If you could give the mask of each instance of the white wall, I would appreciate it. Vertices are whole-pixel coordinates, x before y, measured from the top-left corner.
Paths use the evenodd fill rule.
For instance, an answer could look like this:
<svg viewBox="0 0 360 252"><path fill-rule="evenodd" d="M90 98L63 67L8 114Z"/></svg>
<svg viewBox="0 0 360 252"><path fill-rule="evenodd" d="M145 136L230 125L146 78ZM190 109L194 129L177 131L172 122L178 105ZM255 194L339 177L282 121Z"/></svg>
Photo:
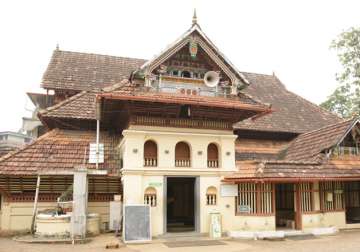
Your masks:
<svg viewBox="0 0 360 252"><path fill-rule="evenodd" d="M191 153L191 167L195 169L207 169L207 148L210 143L216 143L219 149L220 169L225 170L235 170L235 142L236 136L230 131L200 130L178 128L174 128L137 126L138 127L133 126L129 129L123 131L124 138L123 143L125 147L123 156L124 164L124 169L143 169L144 143L148 140L152 140L156 142L158 147L158 169L175 168L175 147L178 142L183 141L190 145ZM198 153L202 151L202 155Z"/></svg>

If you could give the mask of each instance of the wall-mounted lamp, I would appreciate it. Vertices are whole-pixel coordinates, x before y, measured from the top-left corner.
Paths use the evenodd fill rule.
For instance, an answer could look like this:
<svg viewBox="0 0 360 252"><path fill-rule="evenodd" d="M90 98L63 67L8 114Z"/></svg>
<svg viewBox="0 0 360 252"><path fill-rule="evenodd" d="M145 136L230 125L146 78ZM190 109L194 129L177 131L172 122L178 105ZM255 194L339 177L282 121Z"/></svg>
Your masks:
<svg viewBox="0 0 360 252"><path fill-rule="evenodd" d="M165 150L164 152L165 154L169 154L169 150Z"/></svg>
<svg viewBox="0 0 360 252"><path fill-rule="evenodd" d="M133 152L134 154L138 153L138 149L135 148L134 150L133 148Z"/></svg>
<svg viewBox="0 0 360 252"><path fill-rule="evenodd" d="M197 153L198 155L202 155L204 153L202 151L198 151Z"/></svg>
<svg viewBox="0 0 360 252"><path fill-rule="evenodd" d="M230 156L231 154L230 150L229 152L228 150L226 153L227 156Z"/></svg>

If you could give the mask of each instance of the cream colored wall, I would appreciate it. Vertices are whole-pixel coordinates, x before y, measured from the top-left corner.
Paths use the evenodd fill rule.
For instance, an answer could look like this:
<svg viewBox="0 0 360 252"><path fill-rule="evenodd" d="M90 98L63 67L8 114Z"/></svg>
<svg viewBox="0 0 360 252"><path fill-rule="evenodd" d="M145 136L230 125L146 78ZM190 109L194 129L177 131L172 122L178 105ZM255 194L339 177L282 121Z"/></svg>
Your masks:
<svg viewBox="0 0 360 252"><path fill-rule="evenodd" d="M187 142L190 146L191 150L191 168L196 169L207 169L207 146L211 143L215 143L219 146L220 164L220 170L235 170L235 142L236 136L230 131L200 130L177 128L167 128L139 126L131 126L128 130L124 130L123 133L124 138L122 144L125 146L123 155L124 169L135 170L143 169L143 163L144 143L148 140L152 140L156 142L158 147L158 165L157 170L162 169L175 168L175 145L181 141ZM201 156L197 153L201 151ZM166 151L170 152L167 154L164 152ZM229 155L226 154L228 151Z"/></svg>
<svg viewBox="0 0 360 252"><path fill-rule="evenodd" d="M315 213L307 214L306 213L302 214L302 228L305 229L313 228L318 227L326 227L335 226L339 228L345 228L346 226L346 222L345 211L338 211L336 212L325 212L323 213L319 212ZM313 193L314 197L314 211L320 211L320 194L319 192L315 192ZM319 190L319 183L315 181L314 186L314 190Z"/></svg>
<svg viewBox="0 0 360 252"><path fill-rule="evenodd" d="M261 230L275 230L275 216L239 216L235 215L235 197L221 197L220 192L221 179L217 176L201 176L200 179L200 225L201 227L200 232L204 233L208 233L210 228L210 214L213 210L221 213L222 219L222 226L223 232L230 231L237 231L244 230L242 231ZM217 188L217 205L213 206L206 205L206 191L209 186L213 186Z"/></svg>
<svg viewBox="0 0 360 252"><path fill-rule="evenodd" d="M346 226L345 211L340 211L342 212L328 212L324 213L304 214L302 216L302 221L303 229L306 229L318 227L329 227L334 226L338 228L345 228Z"/></svg>
<svg viewBox="0 0 360 252"><path fill-rule="evenodd" d="M235 143L236 137L232 131L224 131L192 129L138 126L132 126L127 130L123 131L123 140L120 147L124 150L122 156L124 163L122 171L122 179L124 194L124 204L143 204L144 192L148 186L156 184L157 196L157 206L151 208L152 235L156 236L164 233L164 178L166 175L177 176L195 176L200 177L200 216L200 233L209 233L210 212L214 210L219 211L222 216L222 222L223 232L234 230L275 230L275 216L260 217L254 216L235 216L235 197L220 197L220 186L222 178L226 175L236 170L235 163ZM175 144L181 141L185 141L191 146L191 161L192 167L187 167L183 168L175 167ZM143 150L144 143L148 140L152 140L156 142L158 147L158 167L143 167ZM215 143L219 146L220 164L220 168L207 168L207 146L211 143ZM217 187L217 206L206 206L206 189L211 186ZM228 151L231 155L225 155ZM164 151L169 151L168 155ZM202 155L197 154L201 151Z"/></svg>
<svg viewBox="0 0 360 252"><path fill-rule="evenodd" d="M0 227L1 230L9 230L13 231L28 230L30 229L32 216L33 206L33 202L8 202L4 201L2 208L0 219L1 226ZM96 213L100 214L101 224L101 228L103 228L105 222L109 222L109 202L88 202L88 213ZM38 210L42 210L56 207L56 202L38 202Z"/></svg>

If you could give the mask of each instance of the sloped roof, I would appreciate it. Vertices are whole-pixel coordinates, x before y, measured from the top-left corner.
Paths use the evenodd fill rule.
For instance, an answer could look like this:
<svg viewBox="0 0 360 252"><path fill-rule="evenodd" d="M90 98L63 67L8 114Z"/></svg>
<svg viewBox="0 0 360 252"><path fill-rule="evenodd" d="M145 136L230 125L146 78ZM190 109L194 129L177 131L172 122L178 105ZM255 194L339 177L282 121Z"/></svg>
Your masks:
<svg viewBox="0 0 360 252"><path fill-rule="evenodd" d="M331 148L338 144L348 133L358 121L358 119L351 119L338 123L334 124L306 133L300 135L290 143L286 151L285 159L290 160L296 161L305 160L315 160L318 156L323 151Z"/></svg>
<svg viewBox="0 0 360 252"><path fill-rule="evenodd" d="M43 76L42 87L48 89L74 90L78 91L91 90L98 90L106 86L112 85L120 81L125 78L129 78L131 72L140 67L146 61L142 59L129 58L105 55L85 53L55 50L46 71Z"/></svg>
<svg viewBox="0 0 360 252"><path fill-rule="evenodd" d="M95 113L96 105L95 101L96 97L96 93L94 92L83 91L53 106L46 109L40 111L39 115L42 117L68 118L95 120Z"/></svg>
<svg viewBox="0 0 360 252"><path fill-rule="evenodd" d="M249 95L256 100L266 103L272 104L274 112L269 115L259 118L254 121L248 119L233 126L240 129L276 132L283 132L302 133L317 129L335 122L341 122L340 118L333 114L289 91L285 87L276 76L242 72L242 73L251 84L242 92ZM98 91L103 88L109 87L129 77L130 73L140 67L146 60L82 53L56 50L54 53L43 79L43 87L53 89L93 90ZM61 113L65 116L67 113Z"/></svg>
<svg viewBox="0 0 360 252"><path fill-rule="evenodd" d="M0 174L13 175L31 175L45 172L48 174L60 174L64 172L71 172L74 168L74 166L81 165L85 162L88 169L95 169L95 164L88 164L89 144L96 142L96 131L86 131L66 130L54 129L39 138L32 143L17 151L6 155L0 158ZM120 136L111 135L106 132L101 132L100 138L100 142L104 144L104 163L99 164L99 169L106 170L110 173L114 173L119 167L119 156L116 152L116 147L120 140Z"/></svg>
<svg viewBox="0 0 360 252"><path fill-rule="evenodd" d="M249 80L250 84L243 92L260 101L271 104L274 111L270 114L254 121L250 120L245 120L234 125L235 128L240 129L276 132L283 132L302 133L317 129L333 123L342 121L339 117L325 110L297 95L289 91L285 87L276 76L243 72L244 76Z"/></svg>
<svg viewBox="0 0 360 252"><path fill-rule="evenodd" d="M331 162L323 164L312 162L277 161L264 161L258 162L256 161L252 162L237 162L238 171L225 177L224 181L228 182L253 181L307 181L339 180L360 180L360 161L350 167L348 166L345 167Z"/></svg>

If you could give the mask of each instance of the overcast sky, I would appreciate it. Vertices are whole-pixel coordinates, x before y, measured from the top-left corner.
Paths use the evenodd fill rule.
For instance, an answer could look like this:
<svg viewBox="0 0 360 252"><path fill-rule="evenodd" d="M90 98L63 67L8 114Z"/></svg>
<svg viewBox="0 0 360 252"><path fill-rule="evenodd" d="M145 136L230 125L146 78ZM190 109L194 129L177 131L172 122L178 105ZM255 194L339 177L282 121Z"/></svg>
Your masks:
<svg viewBox="0 0 360 252"><path fill-rule="evenodd" d="M340 69L335 52L328 49L331 41L342 31L352 26L360 26L360 0L319 1L291 0L280 1L270 0L257 1L253 0L202 0L193 1L179 0L151 0L79 1L81 0L61 1L27 1L0 1L0 69L1 77L0 106L1 110L0 131L11 130L16 131L21 128L21 117L29 115L28 109L33 108L25 93L30 91L43 92L40 87L41 80L52 53L58 42L61 50L87 52L148 59L159 52L190 27L193 9L197 8L198 20L203 30L225 55L242 71L270 74L274 71L288 89L315 103L321 103L336 88L335 73Z"/></svg>

